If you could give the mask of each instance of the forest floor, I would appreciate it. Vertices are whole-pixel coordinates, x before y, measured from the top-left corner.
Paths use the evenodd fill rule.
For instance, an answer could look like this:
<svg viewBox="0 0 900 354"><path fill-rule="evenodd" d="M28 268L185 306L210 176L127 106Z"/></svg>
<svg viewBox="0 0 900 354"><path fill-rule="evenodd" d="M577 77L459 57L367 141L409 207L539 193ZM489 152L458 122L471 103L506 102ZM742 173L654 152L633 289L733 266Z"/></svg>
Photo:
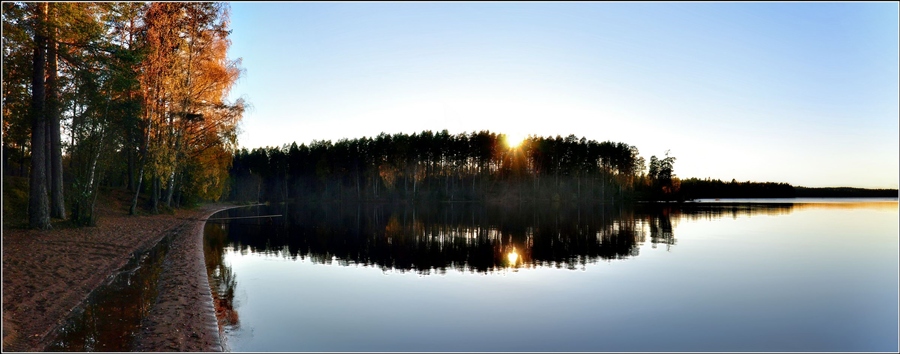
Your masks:
<svg viewBox="0 0 900 354"><path fill-rule="evenodd" d="M141 324L142 328L136 336L133 351L222 351L222 346L204 260L202 235L204 220L215 212L230 207L224 204L209 204L193 209L170 211L164 214L128 216L129 193L124 190L110 190L98 204L98 225L93 227L73 227L66 221L53 221L54 229L46 231L30 230L8 225L4 219L2 241L2 351L44 351L53 339L55 331L66 319L72 311L82 305L90 294L128 262L132 254L146 251L168 235L173 237L159 276L158 297Z"/></svg>

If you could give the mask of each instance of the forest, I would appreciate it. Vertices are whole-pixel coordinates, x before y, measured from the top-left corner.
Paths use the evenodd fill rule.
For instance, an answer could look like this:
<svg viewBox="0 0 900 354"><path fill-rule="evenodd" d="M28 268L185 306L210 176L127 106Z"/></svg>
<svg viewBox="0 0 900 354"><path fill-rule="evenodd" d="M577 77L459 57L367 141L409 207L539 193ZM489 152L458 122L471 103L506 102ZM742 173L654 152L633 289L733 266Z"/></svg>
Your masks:
<svg viewBox="0 0 900 354"><path fill-rule="evenodd" d="M220 2L6 2L2 4L3 38L2 115L3 124L4 219L19 199L27 199L28 227L48 230L52 219L70 220L79 225L94 225L97 196L101 186L126 188L133 193L130 214L159 213L161 209L221 198L228 184L228 171L237 143L237 127L246 105L242 100L228 101L228 93L242 73L240 60L229 60L226 55L229 47L229 4ZM15 194L17 187L27 183L27 196Z"/></svg>
<svg viewBox="0 0 900 354"><path fill-rule="evenodd" d="M417 201L560 202L684 202L702 198L897 197L897 189L825 188L796 187L784 182L724 181L718 179L678 178L674 172L675 157L666 152L660 159L655 154L646 162L635 146L613 141L598 142L574 135L550 137L530 136L517 144L509 144L505 135L487 131L452 134L445 130L436 133L428 130L418 133L380 134L373 138L342 139L337 141L314 141L310 144L237 150L230 171L229 200L240 202L329 201L376 201L380 202Z"/></svg>
<svg viewBox="0 0 900 354"><path fill-rule="evenodd" d="M427 130L420 133L380 134L373 138L342 139L336 142L314 141L308 144L237 150L230 173L232 180L230 199L241 202L346 200L351 201L407 201L414 200L437 201L568 201L572 200L618 202L642 198L664 199L673 197L678 188L678 181L673 172L675 158L666 154L664 158L651 157L648 166L636 147L620 142L599 142L574 135L550 137L530 136L520 143L509 143L505 135L487 131L451 134L446 130L434 132Z"/></svg>
<svg viewBox="0 0 900 354"><path fill-rule="evenodd" d="M794 186L787 183L740 181L733 180L729 183L718 179L709 179L687 178L680 181L680 187L678 193L678 200L690 200L704 198L871 198L898 197L898 189L870 189L843 187L817 188Z"/></svg>

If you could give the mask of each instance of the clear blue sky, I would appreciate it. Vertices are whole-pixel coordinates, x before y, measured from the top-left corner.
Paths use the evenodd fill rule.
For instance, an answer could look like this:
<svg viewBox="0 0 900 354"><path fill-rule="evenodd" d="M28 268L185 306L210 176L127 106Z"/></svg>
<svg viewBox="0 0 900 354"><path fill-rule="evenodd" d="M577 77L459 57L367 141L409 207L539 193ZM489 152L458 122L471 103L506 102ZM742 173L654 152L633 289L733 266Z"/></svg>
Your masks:
<svg viewBox="0 0 900 354"><path fill-rule="evenodd" d="M378 135L448 129L452 133L486 130L514 135L566 136L570 134L600 141L611 140L637 146L644 158L672 151L676 176L782 182L805 186L846 186L897 189L900 167L900 96L898 46L898 2L757 2L610 3L604 2L411 2L231 2L231 58L242 58L246 72L232 91L232 98L243 97L253 106L243 117L239 145L248 148Z"/></svg>

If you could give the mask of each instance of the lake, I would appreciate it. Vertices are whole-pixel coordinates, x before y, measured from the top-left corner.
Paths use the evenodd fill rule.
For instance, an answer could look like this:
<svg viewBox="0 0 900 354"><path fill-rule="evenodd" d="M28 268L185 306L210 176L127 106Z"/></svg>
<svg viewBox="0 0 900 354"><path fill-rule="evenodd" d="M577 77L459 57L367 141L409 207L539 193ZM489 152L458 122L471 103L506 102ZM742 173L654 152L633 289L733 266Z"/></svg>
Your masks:
<svg viewBox="0 0 900 354"><path fill-rule="evenodd" d="M222 211L211 218L280 215L268 217L208 221L205 232L207 264L227 345L231 351L595 351L894 351L898 350L898 205L896 199L816 199L788 201L743 200L666 206L556 205L490 205L467 203L422 205L336 204L304 206L290 204L251 207Z"/></svg>

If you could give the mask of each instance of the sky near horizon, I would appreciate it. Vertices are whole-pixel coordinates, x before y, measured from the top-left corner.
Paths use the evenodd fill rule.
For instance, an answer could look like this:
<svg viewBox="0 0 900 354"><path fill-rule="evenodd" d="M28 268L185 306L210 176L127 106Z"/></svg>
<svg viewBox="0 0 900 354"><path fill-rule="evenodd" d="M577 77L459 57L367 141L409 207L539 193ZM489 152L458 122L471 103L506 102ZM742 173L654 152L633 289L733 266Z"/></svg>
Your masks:
<svg viewBox="0 0 900 354"><path fill-rule="evenodd" d="M637 147L644 159L669 153L677 159L673 168L678 177L784 182L807 187L844 186L868 188L897 188L900 174L900 57L898 53L898 2L280 2L231 2L231 59L241 58L245 73L231 91L231 99L244 98L251 106L242 120L238 144L246 149L325 140L447 129L451 134L484 130L513 135L566 136L570 134L598 141L623 142Z"/></svg>

